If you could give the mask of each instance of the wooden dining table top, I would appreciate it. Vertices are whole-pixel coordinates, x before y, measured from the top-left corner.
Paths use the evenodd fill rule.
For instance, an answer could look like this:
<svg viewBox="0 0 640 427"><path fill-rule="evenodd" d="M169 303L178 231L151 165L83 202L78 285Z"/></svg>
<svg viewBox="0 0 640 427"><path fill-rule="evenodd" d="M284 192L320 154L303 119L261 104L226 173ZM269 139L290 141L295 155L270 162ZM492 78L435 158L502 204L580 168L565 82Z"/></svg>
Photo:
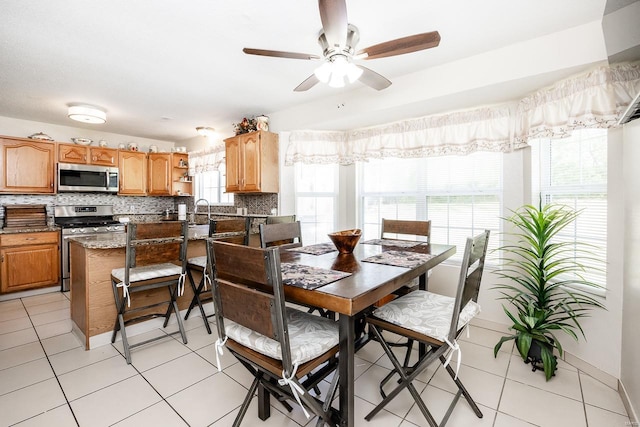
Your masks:
<svg viewBox="0 0 640 427"><path fill-rule="evenodd" d="M336 251L318 255L289 250L280 250L281 263L294 263L314 267L351 273L351 275L313 290L309 290L298 287L285 285L285 296L288 301L297 302L301 304L320 307L344 315L353 316L404 285L455 254L457 248L451 245L435 244L422 244L407 248L359 243L351 254L341 254ZM433 256L418 267L410 268L362 261L369 257L380 254L386 251L403 251L427 254Z"/></svg>

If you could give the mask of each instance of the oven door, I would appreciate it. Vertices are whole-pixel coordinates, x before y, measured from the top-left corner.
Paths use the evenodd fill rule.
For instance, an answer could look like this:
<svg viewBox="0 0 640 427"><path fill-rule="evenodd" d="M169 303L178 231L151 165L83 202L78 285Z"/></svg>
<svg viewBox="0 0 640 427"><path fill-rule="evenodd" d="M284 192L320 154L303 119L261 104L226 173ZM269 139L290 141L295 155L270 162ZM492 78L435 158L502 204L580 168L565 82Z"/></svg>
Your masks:
<svg viewBox="0 0 640 427"><path fill-rule="evenodd" d="M118 168L101 166L59 163L58 166L58 192L103 192L116 193L118 190L118 183L119 177Z"/></svg>

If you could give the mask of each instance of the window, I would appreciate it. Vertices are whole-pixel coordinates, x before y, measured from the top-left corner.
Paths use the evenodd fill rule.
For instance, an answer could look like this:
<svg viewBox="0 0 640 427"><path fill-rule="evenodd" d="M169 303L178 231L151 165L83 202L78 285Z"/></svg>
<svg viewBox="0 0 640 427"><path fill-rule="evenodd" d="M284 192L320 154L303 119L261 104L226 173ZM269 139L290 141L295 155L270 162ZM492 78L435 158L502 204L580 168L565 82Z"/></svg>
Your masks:
<svg viewBox="0 0 640 427"><path fill-rule="evenodd" d="M461 259L466 238L489 228L496 238L490 240L490 249L498 246L497 233L500 227L502 184L502 153L475 153L467 156L450 156L423 158L373 160L359 165L359 185L361 201L361 222L365 239L377 238L380 234L381 218L413 220L432 220L432 242L457 245L458 249L455 259Z"/></svg>
<svg viewBox="0 0 640 427"><path fill-rule="evenodd" d="M329 241L327 234L335 231L338 190L338 177L339 165L309 165L298 163L295 166L295 192L296 216L301 224L304 245Z"/></svg>
<svg viewBox="0 0 640 427"><path fill-rule="evenodd" d="M218 170L197 173L194 178L195 192L195 200L202 198L208 200L211 205L234 205L233 193L225 193L226 183L226 178L224 165L220 165Z"/></svg>
<svg viewBox="0 0 640 427"><path fill-rule="evenodd" d="M532 149L532 173L533 195L540 195L543 204L552 202L567 205L576 210L582 211L572 228L567 227L566 231L560 238L570 241L585 242L596 247L594 251L603 262L597 265L602 269L606 260L607 234L607 131L602 129L584 129L571 132L572 136L561 139L537 139L530 142ZM592 271L585 275L585 278L602 286L606 286L606 271ZM582 260L580 262L588 266L590 262ZM533 204L539 204L536 199Z"/></svg>

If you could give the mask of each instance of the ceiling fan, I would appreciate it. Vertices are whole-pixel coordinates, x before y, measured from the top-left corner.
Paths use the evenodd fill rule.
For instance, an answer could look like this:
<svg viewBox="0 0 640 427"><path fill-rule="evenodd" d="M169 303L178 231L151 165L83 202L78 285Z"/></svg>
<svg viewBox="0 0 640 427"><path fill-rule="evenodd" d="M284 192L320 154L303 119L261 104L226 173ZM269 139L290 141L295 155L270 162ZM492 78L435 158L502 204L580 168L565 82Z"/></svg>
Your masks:
<svg viewBox="0 0 640 427"><path fill-rule="evenodd" d="M399 55L436 47L440 41L440 34L436 31L413 35L385 42L356 51L356 46L359 40L359 30L353 25L348 23L346 5L346 0L318 0L319 10L323 29L320 33L318 41L322 49L324 63L315 70L313 74L296 87L294 91L306 91L321 81L335 87L343 87L346 81L351 83L358 80L377 90L382 90L391 85L391 81L370 69L352 62L361 59L368 60ZM243 48L244 53L254 55L307 60L318 60L323 58L317 55L282 51L247 48Z"/></svg>

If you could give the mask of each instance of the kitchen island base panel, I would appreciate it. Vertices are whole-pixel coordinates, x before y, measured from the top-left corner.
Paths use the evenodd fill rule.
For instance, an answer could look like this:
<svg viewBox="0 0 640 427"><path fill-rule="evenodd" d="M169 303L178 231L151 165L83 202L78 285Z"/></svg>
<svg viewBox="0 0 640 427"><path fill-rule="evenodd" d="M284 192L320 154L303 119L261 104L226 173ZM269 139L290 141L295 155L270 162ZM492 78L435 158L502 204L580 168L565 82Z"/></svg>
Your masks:
<svg viewBox="0 0 640 427"><path fill-rule="evenodd" d="M111 282L111 270L124 267L125 255L125 248L105 249L99 249L87 248L77 242L71 242L70 248L71 256L71 320L83 336L86 350L92 348L93 338L106 333L111 334L116 320L116 310ZM131 308L148 305L166 300L166 295L160 290L153 290L146 293L136 293L131 300ZM204 240L193 240L188 243L188 257L204 256L206 251ZM192 287L186 284L184 294L177 299L180 311L186 313L193 296ZM133 329L134 333L142 333L154 324L145 325L138 328ZM200 275L194 275L194 280L200 280ZM159 319L151 319L143 323L152 322ZM171 318L171 322L175 321L174 314ZM158 311L151 308L149 312Z"/></svg>

